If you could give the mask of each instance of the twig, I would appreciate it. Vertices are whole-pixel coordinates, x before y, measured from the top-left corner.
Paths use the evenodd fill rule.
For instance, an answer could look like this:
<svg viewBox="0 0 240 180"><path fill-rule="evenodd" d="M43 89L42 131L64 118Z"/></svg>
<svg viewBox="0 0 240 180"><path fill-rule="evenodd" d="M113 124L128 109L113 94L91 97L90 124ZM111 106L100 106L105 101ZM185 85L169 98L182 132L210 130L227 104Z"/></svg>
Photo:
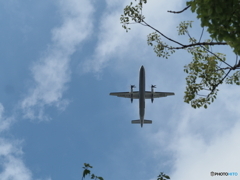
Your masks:
<svg viewBox="0 0 240 180"><path fill-rule="evenodd" d="M204 45L211 45L209 46L218 45L227 45L227 43L215 42L200 42L202 43L198 42L200 43L195 43L187 45L182 45L182 47L173 47L168 49L184 49L189 47L196 46L201 45L199 46Z"/></svg>
<svg viewBox="0 0 240 180"><path fill-rule="evenodd" d="M214 85L211 86L213 86L213 90L212 88L211 91L208 95L207 97L208 99L210 95L214 93L213 92L217 87L218 85L222 83L225 78L227 77L231 70L230 68L229 70L225 76L223 77L221 81L218 81L220 82Z"/></svg>
<svg viewBox="0 0 240 180"><path fill-rule="evenodd" d="M184 45L166 36L158 30L153 27L147 23L143 20L141 21L144 22L146 25L147 26L154 30L164 37L170 41L171 41L182 46L184 46Z"/></svg>
<svg viewBox="0 0 240 180"><path fill-rule="evenodd" d="M199 41L200 42L203 35L204 30L204 26L202 29L202 31Z"/></svg>
<svg viewBox="0 0 240 180"><path fill-rule="evenodd" d="M180 11L166 11L170 13L176 13L174 14L179 13L181 13L188 9L190 6L191 5L188 6L182 10Z"/></svg>
<svg viewBox="0 0 240 180"><path fill-rule="evenodd" d="M200 45L200 46L211 54L215 56L215 58L216 56L218 60L219 58L219 60L227 65L232 68L233 67L224 61L214 53L210 51L206 48L204 46Z"/></svg>

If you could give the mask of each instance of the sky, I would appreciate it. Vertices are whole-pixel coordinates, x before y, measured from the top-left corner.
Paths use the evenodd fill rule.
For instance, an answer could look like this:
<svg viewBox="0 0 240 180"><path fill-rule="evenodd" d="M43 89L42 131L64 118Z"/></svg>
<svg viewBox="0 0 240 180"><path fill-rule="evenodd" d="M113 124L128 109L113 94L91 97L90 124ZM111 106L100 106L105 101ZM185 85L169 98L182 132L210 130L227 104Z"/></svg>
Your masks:
<svg viewBox="0 0 240 180"><path fill-rule="evenodd" d="M78 180L82 178L83 163L90 163L93 167L92 172L98 176L102 176L107 180L155 180L161 171L166 173L174 180L182 180L235 179L239 177L211 177L210 172L240 172L240 136L239 87L231 85L221 85L217 100L207 109L192 109L190 105L183 102L186 75L183 71L183 67L191 61L191 56L184 51L178 51L167 59L157 57L152 48L146 44L147 35L153 31L135 23L127 34L121 26L120 19L124 7L129 4L131 0L62 0L40 1L25 0L24 2L9 0L0 2L0 21L1 25L0 36L0 77L0 180ZM168 13L167 10L182 10L185 6L185 0L152 0L144 7L143 11L147 22L165 34L181 42L188 43L188 37L179 37L175 28L182 20L193 20L195 28L190 31L192 35L199 37L201 32L200 23L190 11L185 12L179 15ZM110 92L129 91L131 83L138 87L139 79L139 70L142 64L145 68L146 76L146 89L150 90L152 84L157 86L156 91L174 92L175 96L155 99L153 104L150 100L146 100L145 118L153 120L153 125L132 125L131 121L139 118L138 99L131 104L129 99L108 96ZM213 51L220 51L227 54L227 59L235 59L231 49L214 47ZM203 38L208 38L206 32Z"/></svg>

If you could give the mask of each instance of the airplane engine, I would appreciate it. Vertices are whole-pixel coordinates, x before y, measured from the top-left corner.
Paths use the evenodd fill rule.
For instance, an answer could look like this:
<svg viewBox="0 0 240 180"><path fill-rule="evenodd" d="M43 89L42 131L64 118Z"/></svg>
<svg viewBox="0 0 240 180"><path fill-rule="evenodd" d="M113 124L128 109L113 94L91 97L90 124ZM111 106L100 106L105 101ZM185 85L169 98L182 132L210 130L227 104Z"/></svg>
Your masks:
<svg viewBox="0 0 240 180"><path fill-rule="evenodd" d="M131 93L130 91L131 95L131 104L133 101L133 88L135 88L135 85L131 85Z"/></svg>
<svg viewBox="0 0 240 180"><path fill-rule="evenodd" d="M152 104L154 100L154 88L156 88L156 85L151 85L151 100Z"/></svg>

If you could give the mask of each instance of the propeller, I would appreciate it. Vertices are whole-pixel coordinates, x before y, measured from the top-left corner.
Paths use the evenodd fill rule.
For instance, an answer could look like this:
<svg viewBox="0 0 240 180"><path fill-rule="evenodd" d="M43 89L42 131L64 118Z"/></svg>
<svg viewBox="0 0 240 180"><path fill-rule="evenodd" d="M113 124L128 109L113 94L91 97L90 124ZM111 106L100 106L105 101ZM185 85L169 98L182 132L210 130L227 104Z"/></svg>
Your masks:
<svg viewBox="0 0 240 180"><path fill-rule="evenodd" d="M131 85L131 104L133 101L133 88L137 88L136 87L135 85Z"/></svg>
<svg viewBox="0 0 240 180"><path fill-rule="evenodd" d="M156 85L151 85L151 89L152 93L151 97L152 95L151 100L152 104L154 100L153 94L154 92L153 88L156 88Z"/></svg>

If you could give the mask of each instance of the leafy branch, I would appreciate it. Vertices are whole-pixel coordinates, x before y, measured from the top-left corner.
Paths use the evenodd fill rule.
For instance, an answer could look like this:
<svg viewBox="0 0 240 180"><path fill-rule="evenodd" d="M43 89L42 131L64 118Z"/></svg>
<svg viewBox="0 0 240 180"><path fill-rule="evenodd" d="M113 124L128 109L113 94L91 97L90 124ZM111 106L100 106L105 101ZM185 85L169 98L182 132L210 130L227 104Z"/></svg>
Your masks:
<svg viewBox="0 0 240 180"><path fill-rule="evenodd" d="M89 168L93 168L90 164L84 163L84 165L83 170L84 168L83 173L82 180L88 175L92 176L91 177L91 179L93 179L98 180L96 179L101 180L105 180L101 177L99 177L93 174L93 172L91 175L91 170L90 172Z"/></svg>
<svg viewBox="0 0 240 180"><path fill-rule="evenodd" d="M170 179L170 177L162 172L161 171L160 175L159 175L157 180L165 180Z"/></svg>
<svg viewBox="0 0 240 180"><path fill-rule="evenodd" d="M166 12L178 14L184 12L185 11L190 7L192 7L190 5L188 6L182 10L180 11L168 11Z"/></svg>
<svg viewBox="0 0 240 180"><path fill-rule="evenodd" d="M187 35L189 38L189 44L184 44L177 41L167 36L163 33L146 22L145 18L142 14L143 4L147 4L146 0L141 0L134 6L131 1L130 5L124 8L124 12L120 19L123 27L126 31L130 30L129 25L132 24L140 24L154 30L154 32L149 34L147 40L148 45L153 46L153 49L157 56L160 57L167 58L177 50L183 49L192 55L192 60L189 64L184 66L184 70L188 75L186 78L186 82L187 84L184 99L185 103L190 103L193 108L197 108L202 107L206 108L210 104L216 99L217 93L219 91L218 86L224 82L224 80L226 84L233 84L240 85L240 71L236 71L233 75L231 72L236 70L240 68L240 62L236 62L233 66L226 62L225 54L214 52L209 48L216 45L230 45L234 44L233 41L222 42L222 39L218 38L216 42L212 40L208 39L201 42L204 30L204 27L198 42L197 42L196 38L192 37L189 32L188 29L192 27L192 21L185 21L181 22L177 28L179 35ZM186 10L191 7L192 12L196 10L197 5L192 2L187 3L188 6L181 11L167 11L173 13L180 13ZM163 41L161 38L165 38L172 43L179 46L175 47L172 46ZM221 67L222 63L226 65L225 67ZM194 0L199 2L202 0ZM237 53L235 57L238 57Z"/></svg>
<svg viewBox="0 0 240 180"><path fill-rule="evenodd" d="M90 175L91 177L91 179L95 179L95 180L99 179L100 180L105 180L101 177L96 176L93 174L91 174L91 170L90 172L89 168L93 168L90 164L84 163L83 171L83 175L82 179L83 180L84 177L85 179L85 176ZM158 177L157 180L165 180L170 179L170 177L162 172L161 172Z"/></svg>

